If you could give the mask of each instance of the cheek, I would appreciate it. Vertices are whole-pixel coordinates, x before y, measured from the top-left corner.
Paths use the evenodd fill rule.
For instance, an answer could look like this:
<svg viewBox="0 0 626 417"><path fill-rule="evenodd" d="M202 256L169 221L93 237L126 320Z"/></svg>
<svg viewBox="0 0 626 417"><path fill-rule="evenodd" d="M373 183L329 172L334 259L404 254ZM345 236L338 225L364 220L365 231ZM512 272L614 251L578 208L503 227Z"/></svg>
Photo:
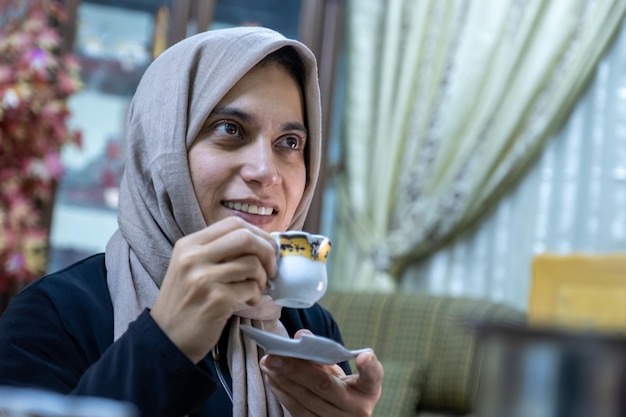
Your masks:
<svg viewBox="0 0 626 417"><path fill-rule="evenodd" d="M291 200L290 204L293 208L294 212L296 208L299 205L304 193L306 186L306 170L303 165L302 168L291 172L291 174L287 176L287 185L289 196Z"/></svg>
<svg viewBox="0 0 626 417"><path fill-rule="evenodd" d="M218 161L216 161L212 158L203 157L202 154L190 152L189 157L189 169L192 185L196 196L200 204L209 195L213 192L214 184L217 178L221 168Z"/></svg>
<svg viewBox="0 0 626 417"><path fill-rule="evenodd" d="M189 171L193 187L197 195L197 190L201 189L200 184L202 178L202 174L201 176L202 171L201 167L202 165L200 159L196 156L190 152L188 159L189 167Z"/></svg>

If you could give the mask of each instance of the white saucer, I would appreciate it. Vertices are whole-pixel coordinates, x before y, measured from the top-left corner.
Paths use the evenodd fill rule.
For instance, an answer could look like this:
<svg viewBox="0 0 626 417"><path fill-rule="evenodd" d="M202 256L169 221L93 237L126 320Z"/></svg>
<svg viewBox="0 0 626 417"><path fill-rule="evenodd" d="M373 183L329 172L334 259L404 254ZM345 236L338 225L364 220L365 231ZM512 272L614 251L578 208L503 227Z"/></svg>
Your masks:
<svg viewBox="0 0 626 417"><path fill-rule="evenodd" d="M301 359L309 360L317 363L330 365L348 360L364 352L370 352L373 350L369 348L354 350L349 350L334 340L324 337L307 334L302 335L299 339L294 339L283 337L258 329L245 325L241 325L241 330L257 342L258 345L264 348L267 354L283 356Z"/></svg>

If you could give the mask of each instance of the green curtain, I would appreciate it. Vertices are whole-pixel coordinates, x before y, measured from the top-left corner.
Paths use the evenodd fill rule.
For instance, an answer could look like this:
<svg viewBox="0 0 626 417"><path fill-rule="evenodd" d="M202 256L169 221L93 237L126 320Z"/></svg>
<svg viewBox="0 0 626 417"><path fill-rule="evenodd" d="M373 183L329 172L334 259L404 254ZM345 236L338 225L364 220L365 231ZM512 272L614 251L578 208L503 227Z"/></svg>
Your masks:
<svg viewBox="0 0 626 417"><path fill-rule="evenodd" d="M427 256L480 217L522 173L541 150L547 138L558 128L583 90L603 53L619 28L626 12L626 0L418 0L349 0L347 11L347 77L343 140L345 169L336 178L338 196L332 267L334 289L395 290L397 279L407 264Z"/></svg>

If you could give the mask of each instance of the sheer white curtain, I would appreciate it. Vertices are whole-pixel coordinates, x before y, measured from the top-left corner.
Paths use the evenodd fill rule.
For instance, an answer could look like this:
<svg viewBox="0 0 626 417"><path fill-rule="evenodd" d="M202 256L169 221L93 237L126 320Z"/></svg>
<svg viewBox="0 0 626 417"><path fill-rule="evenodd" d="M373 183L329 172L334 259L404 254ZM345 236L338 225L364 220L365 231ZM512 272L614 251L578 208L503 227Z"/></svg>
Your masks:
<svg viewBox="0 0 626 417"><path fill-rule="evenodd" d="M623 0L487 0L483 1L427 0L352 0L348 8L348 60L345 123L345 169L337 178L338 197L332 284L337 289L394 289L402 269L408 264L429 254L474 222L507 188L508 184L520 175L573 105L624 15L626 4Z"/></svg>
<svg viewBox="0 0 626 417"><path fill-rule="evenodd" d="M401 290L474 297L502 302L526 310L530 285L530 267L533 256L543 252L566 253L609 253L626 251L626 23L622 23L619 34L597 68L593 80L560 130L549 141L540 158L523 178L482 221L422 262L412 265L405 273L400 284Z"/></svg>

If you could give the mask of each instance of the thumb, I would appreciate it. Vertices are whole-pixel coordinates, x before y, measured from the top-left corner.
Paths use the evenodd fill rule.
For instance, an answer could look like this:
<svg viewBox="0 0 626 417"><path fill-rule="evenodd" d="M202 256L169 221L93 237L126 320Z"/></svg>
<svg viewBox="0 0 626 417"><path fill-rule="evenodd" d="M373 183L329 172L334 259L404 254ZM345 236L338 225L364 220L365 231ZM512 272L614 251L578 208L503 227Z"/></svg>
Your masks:
<svg viewBox="0 0 626 417"><path fill-rule="evenodd" d="M313 334L310 330L306 329L301 329L297 331L294 336L295 339L299 339L302 335L306 334L313 335Z"/></svg>
<svg viewBox="0 0 626 417"><path fill-rule="evenodd" d="M362 353L357 357L355 361L359 375L353 386L357 390L366 394L375 394L380 395L384 371L381 363L377 359L374 353L370 352Z"/></svg>

